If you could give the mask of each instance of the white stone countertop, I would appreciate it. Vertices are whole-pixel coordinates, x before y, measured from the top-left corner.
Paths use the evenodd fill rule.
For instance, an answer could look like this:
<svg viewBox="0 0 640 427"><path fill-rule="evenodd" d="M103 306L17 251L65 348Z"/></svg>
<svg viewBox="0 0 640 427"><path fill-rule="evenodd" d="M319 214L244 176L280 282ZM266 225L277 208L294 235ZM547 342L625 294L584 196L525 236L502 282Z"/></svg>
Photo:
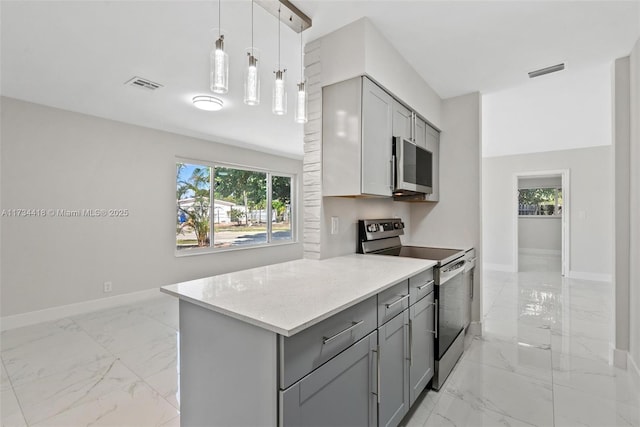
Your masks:
<svg viewBox="0 0 640 427"><path fill-rule="evenodd" d="M393 285L435 265L435 261L390 256L355 254L322 260L298 260L209 277L161 287L161 291L184 300L285 336L291 336Z"/></svg>

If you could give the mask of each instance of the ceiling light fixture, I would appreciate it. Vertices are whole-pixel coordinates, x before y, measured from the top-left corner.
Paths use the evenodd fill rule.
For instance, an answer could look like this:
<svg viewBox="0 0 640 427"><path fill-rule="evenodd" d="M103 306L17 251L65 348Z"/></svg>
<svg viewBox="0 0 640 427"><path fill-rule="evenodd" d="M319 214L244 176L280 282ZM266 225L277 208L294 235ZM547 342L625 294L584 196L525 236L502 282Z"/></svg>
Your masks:
<svg viewBox="0 0 640 427"><path fill-rule="evenodd" d="M211 54L210 89L215 93L224 94L228 92L228 55L224 50L224 35L221 34L221 29L220 25L221 19L221 0L218 0L218 38L215 43L215 47Z"/></svg>
<svg viewBox="0 0 640 427"><path fill-rule="evenodd" d="M307 98L305 80L304 76L303 57L303 46L302 33L303 31L301 26L300 37L300 81L297 85L298 90L296 100L296 107L294 120L298 123L305 123L308 121L307 116Z"/></svg>
<svg viewBox="0 0 640 427"><path fill-rule="evenodd" d="M244 83L244 103L251 106L259 105L260 101L260 84L257 53L254 47L254 0L252 0L251 5L251 47L247 50L248 65L245 70Z"/></svg>
<svg viewBox="0 0 640 427"><path fill-rule="evenodd" d="M278 11L278 68L275 72L275 79L273 89L273 95L272 110L275 115L285 115L287 111L287 97L284 76L286 69L281 69L280 57L280 35L281 21L280 17L281 9L279 6Z"/></svg>
<svg viewBox="0 0 640 427"><path fill-rule="evenodd" d="M192 99L193 105L199 109L207 111L220 111L223 107L223 102L221 99L210 96L202 95L200 96L196 96Z"/></svg>

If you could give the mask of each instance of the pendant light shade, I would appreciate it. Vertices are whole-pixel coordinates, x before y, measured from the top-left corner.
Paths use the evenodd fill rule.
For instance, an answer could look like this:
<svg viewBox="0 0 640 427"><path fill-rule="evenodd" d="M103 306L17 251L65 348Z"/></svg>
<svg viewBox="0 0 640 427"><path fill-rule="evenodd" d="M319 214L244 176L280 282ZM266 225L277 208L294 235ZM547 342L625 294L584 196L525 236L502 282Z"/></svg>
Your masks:
<svg viewBox="0 0 640 427"><path fill-rule="evenodd" d="M211 53L210 88L214 93L223 94L228 93L228 82L229 66L228 55L224 49L224 37L221 33L220 25L221 17L220 13L221 9L220 0L218 0L218 7L219 29L218 39L216 40L214 49Z"/></svg>
<svg viewBox="0 0 640 427"><path fill-rule="evenodd" d="M279 115L285 115L287 112L287 98L284 74L287 70L279 70L275 72L276 76L273 89L273 99L272 110L274 114Z"/></svg>
<svg viewBox="0 0 640 427"><path fill-rule="evenodd" d="M260 84L258 64L257 52L253 52L247 52L247 56L248 64L245 70L244 83L244 103L252 106L260 104Z"/></svg>
<svg viewBox="0 0 640 427"><path fill-rule="evenodd" d="M273 93L272 112L277 115L285 115L287 112L287 98L285 80L285 75L286 69L281 69L280 56L280 28L281 24L280 15L281 11L279 6L278 13L278 68L275 72L275 79L273 89Z"/></svg>
<svg viewBox="0 0 640 427"><path fill-rule="evenodd" d="M254 49L253 33L254 29L253 20L253 9L254 1L252 0L251 9L251 46L246 52L248 63L245 70L244 81L244 103L251 106L259 105L260 101L260 84L258 62L258 57L255 47Z"/></svg>
<svg viewBox="0 0 640 427"><path fill-rule="evenodd" d="M294 118L295 122L300 123L305 123L308 121L307 114L307 99L306 86L304 77L303 58L302 27L300 33L300 81L297 85L296 108Z"/></svg>

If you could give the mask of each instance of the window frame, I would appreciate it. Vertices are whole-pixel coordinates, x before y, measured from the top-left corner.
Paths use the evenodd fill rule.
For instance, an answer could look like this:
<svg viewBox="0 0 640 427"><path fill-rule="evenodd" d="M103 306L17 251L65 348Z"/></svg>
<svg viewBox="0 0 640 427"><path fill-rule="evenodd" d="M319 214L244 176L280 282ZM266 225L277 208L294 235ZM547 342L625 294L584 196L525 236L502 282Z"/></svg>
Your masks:
<svg viewBox="0 0 640 427"><path fill-rule="evenodd" d="M532 188L518 188L518 202L520 195L520 191L524 190L543 189L554 189L554 213L551 215L542 215L538 214L528 215L518 214L518 218L562 218L563 214L561 211L558 215L558 205L559 207L558 201L559 199L558 194L562 191L562 187L536 187ZM565 206L562 203L561 207Z"/></svg>
<svg viewBox="0 0 640 427"><path fill-rule="evenodd" d="M298 210L297 205L297 198L298 174L284 172L263 168L226 162L216 162L176 156L174 166L179 163L201 166L211 167L210 180L210 199L209 220L211 225L209 233L210 247L192 248L188 250L178 250L174 236L174 252L176 257L192 256L206 254L228 252L294 244L298 244L297 227ZM223 248L215 247L214 221L215 217L215 168L222 168L237 169L245 171L262 173L266 174L266 189L267 223L266 242L242 246L235 246ZM291 212L290 217L291 239L272 241L272 219L273 215L272 200L272 180L273 176L290 178L291 182L290 188Z"/></svg>

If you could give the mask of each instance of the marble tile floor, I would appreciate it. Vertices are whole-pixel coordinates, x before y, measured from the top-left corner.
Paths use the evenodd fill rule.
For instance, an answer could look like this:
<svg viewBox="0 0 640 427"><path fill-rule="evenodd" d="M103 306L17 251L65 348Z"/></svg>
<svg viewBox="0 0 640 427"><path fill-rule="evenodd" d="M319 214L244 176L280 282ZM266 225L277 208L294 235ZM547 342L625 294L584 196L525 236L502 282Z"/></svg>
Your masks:
<svg viewBox="0 0 640 427"><path fill-rule="evenodd" d="M608 355L612 316L611 289L608 283L563 279L556 271L509 273L486 271L484 278L484 337L469 339L465 353L440 392L430 391L423 394L402 424L410 426L640 426L640 387L627 372L608 365ZM156 298L139 303L3 332L0 338L0 418L3 426L179 426L179 406L177 340L177 300L159 293Z"/></svg>

